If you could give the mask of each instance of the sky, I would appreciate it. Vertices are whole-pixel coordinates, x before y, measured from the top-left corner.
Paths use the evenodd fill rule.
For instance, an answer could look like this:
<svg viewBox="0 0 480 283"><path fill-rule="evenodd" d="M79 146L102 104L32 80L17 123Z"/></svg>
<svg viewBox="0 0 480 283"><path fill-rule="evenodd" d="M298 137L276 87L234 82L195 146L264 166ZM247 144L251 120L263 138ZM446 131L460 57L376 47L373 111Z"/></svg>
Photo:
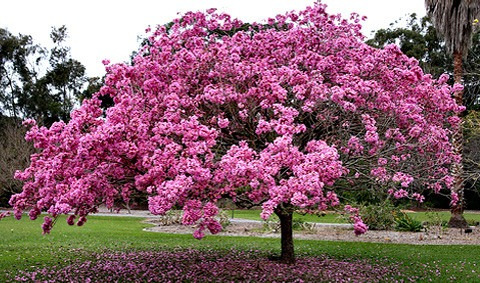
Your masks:
<svg viewBox="0 0 480 283"><path fill-rule="evenodd" d="M203 11L209 8L217 8L220 12L225 12L246 22L260 21L288 11L301 10L314 3L314 0L249 0L237 1L219 0L215 1L205 0L137 0L133 1L109 0L88 0L76 1L54 0L17 0L13 1L2 1L1 6L0 27L8 29L11 33L16 34L20 33L32 36L34 42L46 47L51 47L51 41L49 37L52 26L66 25L68 33L67 45L71 47L71 56L86 66L88 76L101 76L105 74L104 67L101 61L107 59L114 63L128 61L131 53L139 47L138 37L145 34L145 30L149 25L153 27L159 24L164 24L178 17L178 13L183 13L187 11ZM327 12L334 14L340 13L347 18L354 11L367 18L363 25L363 33L367 36L371 35L371 31L388 27L390 23L412 13L416 13L420 16L425 15L424 0L323 0L322 2L328 5Z"/></svg>

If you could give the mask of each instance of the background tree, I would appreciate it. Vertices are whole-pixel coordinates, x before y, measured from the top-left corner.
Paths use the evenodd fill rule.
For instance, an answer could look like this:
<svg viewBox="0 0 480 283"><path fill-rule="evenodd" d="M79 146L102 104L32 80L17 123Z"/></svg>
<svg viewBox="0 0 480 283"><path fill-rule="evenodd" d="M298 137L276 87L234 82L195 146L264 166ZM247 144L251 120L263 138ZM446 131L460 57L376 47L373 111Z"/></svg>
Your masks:
<svg viewBox="0 0 480 283"><path fill-rule="evenodd" d="M464 125L465 133L464 163L465 175L466 181L469 186L473 188L478 188L480 177L480 150L479 152L480 144L480 111L469 111L464 120ZM476 190L478 193L478 189Z"/></svg>
<svg viewBox="0 0 480 283"><path fill-rule="evenodd" d="M22 119L31 118L37 120L39 124L48 126L61 119L68 121L70 117L69 114L75 104L79 105L78 100L80 94L98 90L98 81L96 89L93 79L89 80L93 83L84 91L85 69L81 63L71 58L68 47L63 44L67 34L66 27L52 28L51 37L55 44L53 50L48 50L34 43L31 37L22 34L14 35L5 29L0 29L0 153L0 206L5 206L11 195L21 190L21 182L14 180L13 175L14 171L28 166L29 157L32 153L32 144L24 140L25 132L21 125Z"/></svg>
<svg viewBox="0 0 480 283"><path fill-rule="evenodd" d="M11 117L26 118L33 118L42 123L50 126L54 121L63 120L68 121L70 112L81 96L87 79L84 66L76 60L71 58L70 48L64 45L66 39L68 35L65 26L58 28L52 28L51 37L55 45L50 51L33 43L30 36L21 35L16 36L4 29L0 29L0 38L1 42L0 49L0 101L3 114Z"/></svg>
<svg viewBox="0 0 480 283"><path fill-rule="evenodd" d="M81 94L79 98L80 102L81 102L85 99L91 99L95 93L99 92L99 91L104 84L105 77L101 78L97 77L87 78L87 86ZM101 108L105 110L113 106L114 105L114 101L111 97L107 95L104 95L99 97L101 101Z"/></svg>
<svg viewBox="0 0 480 283"><path fill-rule="evenodd" d="M15 171L24 169L29 165L30 155L34 153L33 143L25 141L25 128L21 126L19 119L4 116L0 116L0 128L2 129L0 132L0 207L6 207L11 196L12 195L19 192L23 183L13 178Z"/></svg>
<svg viewBox="0 0 480 283"><path fill-rule="evenodd" d="M50 36L55 46L51 51L49 61L50 67L44 77L45 82L48 86L51 93L57 100L62 102L61 105L60 119L67 121L69 120L69 115L75 103L81 97L83 87L87 80L85 73L85 67L78 61L71 58L70 53L70 48L64 45L65 41L68 36L66 26L62 26L58 28L53 28Z"/></svg>
<svg viewBox="0 0 480 283"><path fill-rule="evenodd" d="M17 36L13 35L5 29L0 29L0 104L2 113L15 118L20 118L25 116L26 101L24 88L30 87L34 83L37 72L32 66L30 60L33 59L35 63L42 59L43 51L39 46L33 44L32 37L20 34Z"/></svg>
<svg viewBox="0 0 480 283"><path fill-rule="evenodd" d="M437 31L444 39L447 52L453 56L454 74L454 81L457 83L462 83L463 72L462 61L467 55L472 42L473 28L474 20L478 18L480 14L480 2L472 0L425 0L427 13L430 17ZM463 215L463 199L464 189L463 166L461 160L454 164L452 170L454 178L454 189L457 193L462 201L458 202L452 209L452 215L448 225L451 227L467 227L468 225ZM463 151L463 130L461 127L454 131L453 140L455 152L461 156ZM463 90L459 89L454 95L458 104L462 106L463 100Z"/></svg>
<svg viewBox="0 0 480 283"><path fill-rule="evenodd" d="M301 12L278 16L264 24L246 26L239 20L210 10L205 13L187 13L168 27L160 27L149 36L149 42L134 59L134 65L118 64L108 66L104 86L90 99L85 99L80 108L72 112L72 121L54 123L50 128L38 127L32 119L24 122L32 127L26 135L40 152L33 155L31 166L15 175L25 183L23 192L11 198L17 219L26 208L33 220L45 209L52 215L44 218L43 231L48 234L58 214L74 212L66 220L70 224L84 225L87 214L96 212L100 203L112 207L118 197L127 201L135 190L148 193L149 210L155 214L163 214L174 207L183 207L183 224L198 226L193 236L202 238L206 229L215 234L222 228L215 218L218 212L215 202L225 197L262 206L261 218L266 219L274 212L281 220L281 261L289 263L294 261L292 214L297 209L316 211L338 205L335 182L370 184L396 198L424 199L417 189L422 185L435 191L452 186L449 166L455 158L449 139L449 127L459 127L460 119L454 114L462 110L450 96L457 88L446 84L447 77L443 76L437 81L424 74L416 61L406 57L395 45L379 50L364 44L356 16L349 21L327 15L325 5L317 4ZM354 208L346 206L353 218L355 233L360 234L367 230ZM109 95L115 105L104 112L99 97Z"/></svg>

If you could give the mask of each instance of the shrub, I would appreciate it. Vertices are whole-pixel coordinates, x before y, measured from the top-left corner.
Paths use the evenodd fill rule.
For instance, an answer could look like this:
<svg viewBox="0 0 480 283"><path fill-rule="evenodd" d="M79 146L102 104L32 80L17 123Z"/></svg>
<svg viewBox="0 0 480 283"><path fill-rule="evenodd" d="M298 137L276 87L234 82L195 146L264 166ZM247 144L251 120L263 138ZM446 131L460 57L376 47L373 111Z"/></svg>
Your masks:
<svg viewBox="0 0 480 283"><path fill-rule="evenodd" d="M412 218L405 213L401 212L400 213L396 215L395 222L395 230L400 231L419 232L423 229L423 225L422 222Z"/></svg>
<svg viewBox="0 0 480 283"><path fill-rule="evenodd" d="M360 207L360 215L363 219L364 223L368 225L369 229L374 230L389 230L395 228L395 216L399 214L401 211L388 200L381 203L375 204L371 204L364 206Z"/></svg>
<svg viewBox="0 0 480 283"><path fill-rule="evenodd" d="M429 235L430 233L434 234L438 236L442 235L444 231L447 227L448 222L447 221L442 219L441 215L438 212L434 211L429 211L426 213L428 220L422 224L425 228L425 230Z"/></svg>
<svg viewBox="0 0 480 283"><path fill-rule="evenodd" d="M315 227L315 224L307 222L301 219L295 218L293 218L292 225L293 229L299 231L313 231Z"/></svg>

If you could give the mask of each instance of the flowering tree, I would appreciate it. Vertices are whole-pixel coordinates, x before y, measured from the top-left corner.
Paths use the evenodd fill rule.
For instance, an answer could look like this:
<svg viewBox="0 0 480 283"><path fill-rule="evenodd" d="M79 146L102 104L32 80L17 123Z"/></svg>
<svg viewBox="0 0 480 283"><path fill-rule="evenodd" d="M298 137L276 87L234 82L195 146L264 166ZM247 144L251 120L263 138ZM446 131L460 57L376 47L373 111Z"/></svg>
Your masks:
<svg viewBox="0 0 480 283"><path fill-rule="evenodd" d="M33 220L44 210L52 215L44 218L43 230L48 234L57 215L72 213L67 220L69 224L84 225L87 214L96 212L100 203L112 208L115 198L127 200L134 189L148 193L150 212L162 215L176 205L184 208L183 224L198 225L193 237L202 238L206 229L214 234L222 230L215 218L218 211L215 201L227 196L239 203L263 206L261 217L266 220L273 212L281 219L282 251L281 260L293 263L292 214L295 209L324 210L339 203L333 186L340 178L353 184L367 181L399 198L406 197L422 200L419 189L424 187L436 190L450 186L449 165L456 159L449 141L450 128L460 125L455 113L462 110L450 96L456 89L445 84L447 77L443 76L437 81L422 73L417 61L406 57L393 45L382 50L374 49L363 43L358 16L353 14L349 21L325 12L325 5L317 4L298 13L293 12L270 19L266 24L247 24L214 11L187 13L167 26L161 26L151 33L147 44L136 56L132 65L106 63L108 75L101 90L72 113L70 123L57 122L49 128L39 127L31 120L24 122L31 127L26 137L34 142L40 153L32 155L30 167L15 176L25 182L23 192L12 197L11 202L18 219L26 208ZM367 228L355 214L355 209L346 206L352 214L356 234L364 233ZM104 112L100 106L103 95L112 97L115 105Z"/></svg>

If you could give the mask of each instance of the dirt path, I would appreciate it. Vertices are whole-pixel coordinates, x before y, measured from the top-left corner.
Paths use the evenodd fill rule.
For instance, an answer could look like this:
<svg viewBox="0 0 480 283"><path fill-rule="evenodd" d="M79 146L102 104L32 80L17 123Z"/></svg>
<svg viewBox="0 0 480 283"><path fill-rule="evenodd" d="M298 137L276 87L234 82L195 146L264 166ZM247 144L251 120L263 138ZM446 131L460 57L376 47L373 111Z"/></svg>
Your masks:
<svg viewBox="0 0 480 283"><path fill-rule="evenodd" d="M465 233L463 229L449 229L433 228L425 232L415 232L379 231L369 230L365 235L355 236L352 226L348 224L315 223L315 227L311 230L294 232L294 239L301 239L323 240L336 241L347 241L409 244L426 245L450 245L454 244L465 245L480 245L480 227L472 227L472 233ZM224 236L243 236L266 237L279 238L281 234L263 230L263 224L261 221L241 219L230 219L231 223L226 229L218 234ZM168 233L192 234L195 228L181 225L175 225L163 226L158 222L159 217L153 215L148 211L144 211L132 210L132 214L127 214L124 209L121 214L111 213L107 210L100 210L99 215L111 215L139 217L145 217L147 222L155 225L154 227L146 228L144 231Z"/></svg>
<svg viewBox="0 0 480 283"><path fill-rule="evenodd" d="M374 242L383 243L396 243L426 245L450 245L454 244L471 245L480 245L480 228L474 227L471 233L465 233L463 229L436 229L435 231L423 232L417 232L377 231L368 231L365 235L355 236L353 229L349 224L330 225L332 224L320 224L316 223L314 229L294 232L294 239L301 239L340 241ZM217 235L224 236L243 236L266 237L279 238L280 234L265 230L262 223L258 221L234 219L229 226ZM160 225L156 219L150 219L146 221L157 226L145 228L145 231L167 233L192 234L195 228L181 225Z"/></svg>

